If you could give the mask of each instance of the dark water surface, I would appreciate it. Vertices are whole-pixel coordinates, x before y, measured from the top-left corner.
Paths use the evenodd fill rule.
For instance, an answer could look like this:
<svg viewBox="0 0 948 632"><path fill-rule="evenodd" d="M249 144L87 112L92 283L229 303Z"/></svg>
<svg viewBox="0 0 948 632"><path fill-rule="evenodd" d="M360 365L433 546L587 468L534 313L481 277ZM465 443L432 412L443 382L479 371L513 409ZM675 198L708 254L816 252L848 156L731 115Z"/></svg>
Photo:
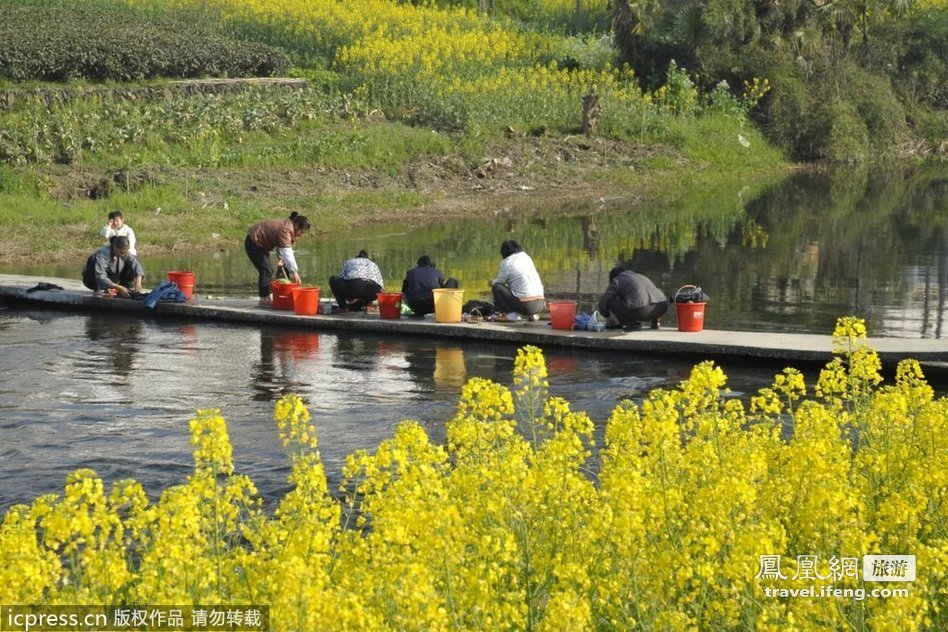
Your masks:
<svg viewBox="0 0 948 632"><path fill-rule="evenodd" d="M45 493L61 492L66 475L77 468L92 468L108 481L131 477L141 482L154 498L168 485L184 482L192 467L187 422L198 409L219 408L227 421L238 471L249 474L269 503L282 494L289 470L273 419L273 404L284 393L298 394L307 401L318 429L320 448L330 479L337 481L345 456L358 448L374 449L402 419L418 419L437 442L444 439L444 423L453 416L463 382L478 375L511 386L515 346L473 343L460 346L416 338L394 339L371 335L341 336L305 331L145 319L113 314L106 315L0 308L0 335L3 341L0 377L0 511ZM550 350L546 352L552 392L570 399L574 410L586 410L600 429L619 400L640 398L655 386L673 387L688 375L692 363L631 354L603 354ZM780 367L766 370L724 365L736 397L763 386Z"/></svg>

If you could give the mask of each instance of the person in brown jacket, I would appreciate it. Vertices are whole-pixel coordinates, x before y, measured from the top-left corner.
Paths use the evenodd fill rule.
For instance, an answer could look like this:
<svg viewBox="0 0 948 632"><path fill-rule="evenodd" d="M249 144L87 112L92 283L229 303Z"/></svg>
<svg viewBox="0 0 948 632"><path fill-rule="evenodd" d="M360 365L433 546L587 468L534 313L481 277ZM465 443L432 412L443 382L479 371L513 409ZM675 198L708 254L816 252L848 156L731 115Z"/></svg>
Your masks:
<svg viewBox="0 0 948 632"><path fill-rule="evenodd" d="M273 270L270 252L276 248L280 263L293 282L300 283L299 271L293 250L293 245L297 239L308 231L311 225L308 219L294 211L286 220L266 220L250 226L245 242L245 249L250 260L259 273L258 288L261 305L266 306L272 303L270 282L273 276Z"/></svg>

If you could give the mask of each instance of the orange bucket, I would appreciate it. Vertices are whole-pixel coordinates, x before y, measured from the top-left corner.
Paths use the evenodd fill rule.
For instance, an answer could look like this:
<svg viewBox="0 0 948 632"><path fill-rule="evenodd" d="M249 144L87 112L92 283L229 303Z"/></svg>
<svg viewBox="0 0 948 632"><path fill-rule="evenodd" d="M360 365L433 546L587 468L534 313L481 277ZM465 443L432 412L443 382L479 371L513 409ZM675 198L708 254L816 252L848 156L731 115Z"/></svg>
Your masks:
<svg viewBox="0 0 948 632"><path fill-rule="evenodd" d="M577 303L574 301L551 301L548 306L551 316L551 322L552 328L562 330L571 330L574 326Z"/></svg>
<svg viewBox="0 0 948 632"><path fill-rule="evenodd" d="M299 284L294 282L285 282L271 281L272 302L272 306L276 309L292 310L294 306L293 303L293 290L299 287Z"/></svg>
<svg viewBox="0 0 948 632"><path fill-rule="evenodd" d="M379 314L381 319L399 319L401 314L402 296L402 292L380 292L377 297L379 308Z"/></svg>
<svg viewBox="0 0 948 632"><path fill-rule="evenodd" d="M678 330L684 332L698 332L703 331L706 303L676 303Z"/></svg>
<svg viewBox="0 0 948 632"><path fill-rule="evenodd" d="M293 309L296 314L301 315L316 315L318 311L320 292L320 287L298 287L292 290L293 300Z"/></svg>
<svg viewBox="0 0 948 632"><path fill-rule="evenodd" d="M194 289L195 273L192 271L170 271L166 274L168 280L175 283L189 301L192 297Z"/></svg>
<svg viewBox="0 0 948 632"><path fill-rule="evenodd" d="M675 300L678 330L682 332L699 332L703 330L705 315L706 302L684 302L680 303ZM679 289L675 296L676 300L680 290L696 286L686 285Z"/></svg>

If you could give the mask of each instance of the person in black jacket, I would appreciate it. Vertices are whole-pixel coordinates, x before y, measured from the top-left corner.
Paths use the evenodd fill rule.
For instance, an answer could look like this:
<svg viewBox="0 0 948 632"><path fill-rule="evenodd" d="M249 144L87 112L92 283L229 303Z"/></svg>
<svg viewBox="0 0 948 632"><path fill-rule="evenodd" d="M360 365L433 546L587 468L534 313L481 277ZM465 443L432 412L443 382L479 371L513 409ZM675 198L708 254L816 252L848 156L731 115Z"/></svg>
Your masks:
<svg viewBox="0 0 948 632"><path fill-rule="evenodd" d="M647 277L619 265L609 272L610 282L599 301L598 311L604 316L614 315L625 330L640 329L642 321L651 321L651 329L660 328L659 320L668 309L668 300L666 295Z"/></svg>
<svg viewBox="0 0 948 632"><path fill-rule="evenodd" d="M440 288L458 288L458 280L451 278L445 280L442 274L436 268L434 263L428 255L423 255L417 261L417 267L407 271L402 287L403 299L415 315L421 316L435 312L434 299L432 290Z"/></svg>

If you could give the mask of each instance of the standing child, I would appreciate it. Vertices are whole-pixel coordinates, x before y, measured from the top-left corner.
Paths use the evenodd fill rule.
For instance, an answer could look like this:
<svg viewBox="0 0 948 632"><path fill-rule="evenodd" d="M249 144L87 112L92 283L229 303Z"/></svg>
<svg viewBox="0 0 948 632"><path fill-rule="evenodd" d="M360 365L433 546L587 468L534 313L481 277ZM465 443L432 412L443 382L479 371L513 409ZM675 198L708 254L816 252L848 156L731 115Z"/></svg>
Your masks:
<svg viewBox="0 0 948 632"><path fill-rule="evenodd" d="M112 237L117 236L123 236L128 238L130 247L128 253L133 256L137 256L135 234L131 227L125 224L123 215L121 211L116 210L108 213L108 224L101 229L100 235L108 240Z"/></svg>

